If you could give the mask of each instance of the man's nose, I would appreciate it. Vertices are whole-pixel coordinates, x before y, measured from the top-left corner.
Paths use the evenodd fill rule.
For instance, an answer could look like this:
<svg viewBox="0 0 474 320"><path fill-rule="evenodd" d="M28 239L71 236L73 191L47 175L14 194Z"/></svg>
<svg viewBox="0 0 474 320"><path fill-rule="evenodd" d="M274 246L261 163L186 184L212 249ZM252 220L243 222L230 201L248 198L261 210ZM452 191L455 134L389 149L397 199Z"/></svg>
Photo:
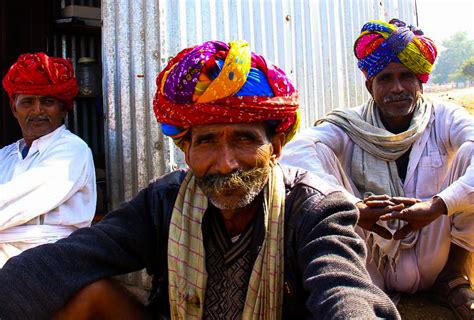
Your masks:
<svg viewBox="0 0 474 320"><path fill-rule="evenodd" d="M42 104L41 100L39 98L35 98L37 99L34 99L33 106L33 111L37 113L41 112Z"/></svg>
<svg viewBox="0 0 474 320"><path fill-rule="evenodd" d="M236 150L234 150L228 146L223 146L217 153L216 166L216 170L221 174L228 174L233 172L239 169L240 165L238 160L236 156Z"/></svg>
<svg viewBox="0 0 474 320"><path fill-rule="evenodd" d="M400 93L404 91L404 88L400 80L399 79L395 79L393 82L393 84L392 88L393 92L398 93Z"/></svg>

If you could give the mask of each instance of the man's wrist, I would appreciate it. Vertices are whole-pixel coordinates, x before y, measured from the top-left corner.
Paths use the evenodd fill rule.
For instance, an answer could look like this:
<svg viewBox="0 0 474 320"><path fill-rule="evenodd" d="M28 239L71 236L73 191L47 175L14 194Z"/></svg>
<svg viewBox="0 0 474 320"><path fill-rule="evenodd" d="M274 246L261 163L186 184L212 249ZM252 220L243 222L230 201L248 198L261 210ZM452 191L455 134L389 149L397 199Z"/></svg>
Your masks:
<svg viewBox="0 0 474 320"><path fill-rule="evenodd" d="M438 196L434 196L432 199L432 205L436 210L437 212L441 212L440 215L448 215L448 210L446 204L442 198Z"/></svg>

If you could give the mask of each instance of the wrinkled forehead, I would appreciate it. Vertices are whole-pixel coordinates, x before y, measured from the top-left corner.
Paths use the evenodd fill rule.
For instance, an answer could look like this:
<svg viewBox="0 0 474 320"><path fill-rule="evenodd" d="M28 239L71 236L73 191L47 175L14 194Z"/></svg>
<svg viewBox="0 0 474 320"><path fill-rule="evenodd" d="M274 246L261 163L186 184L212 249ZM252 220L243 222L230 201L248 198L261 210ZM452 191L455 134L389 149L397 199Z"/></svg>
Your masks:
<svg viewBox="0 0 474 320"><path fill-rule="evenodd" d="M392 76L397 77L404 77L408 76L417 77L416 73L407 68L404 64L395 62L391 62L390 64L379 72L369 79L367 81L370 83L377 79L381 79L387 77L387 76L392 77ZM421 80L420 82L419 80L420 84L421 86Z"/></svg>
<svg viewBox="0 0 474 320"><path fill-rule="evenodd" d="M54 100L58 103L62 103L63 102L59 99L51 95L40 95L20 94L15 94L14 97L14 101L17 103L21 101L28 100L38 100L43 101L46 99L50 99Z"/></svg>
<svg viewBox="0 0 474 320"><path fill-rule="evenodd" d="M191 126L190 131L191 137L196 135L200 135L210 133L217 134L221 133L244 132L265 133L266 128L266 124L263 122L251 122L249 123L221 123L211 124L195 125Z"/></svg>

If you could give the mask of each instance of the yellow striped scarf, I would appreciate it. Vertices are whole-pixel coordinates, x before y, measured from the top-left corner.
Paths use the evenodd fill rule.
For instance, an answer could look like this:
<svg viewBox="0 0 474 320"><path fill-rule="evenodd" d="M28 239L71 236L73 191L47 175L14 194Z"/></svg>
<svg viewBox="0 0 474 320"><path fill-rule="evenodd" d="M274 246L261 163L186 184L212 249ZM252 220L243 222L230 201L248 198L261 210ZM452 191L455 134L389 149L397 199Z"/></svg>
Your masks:
<svg viewBox="0 0 474 320"><path fill-rule="evenodd" d="M171 314L172 319L201 319L204 311L207 276L205 265L205 256L202 231L202 219L208 204L207 199L197 185L193 174L189 172L181 185L174 207L170 225L168 245L168 261L169 295ZM242 319L280 319L282 310L284 258L284 212L285 190L281 168L277 166L272 168L268 183L264 190L264 208L265 236L251 273Z"/></svg>

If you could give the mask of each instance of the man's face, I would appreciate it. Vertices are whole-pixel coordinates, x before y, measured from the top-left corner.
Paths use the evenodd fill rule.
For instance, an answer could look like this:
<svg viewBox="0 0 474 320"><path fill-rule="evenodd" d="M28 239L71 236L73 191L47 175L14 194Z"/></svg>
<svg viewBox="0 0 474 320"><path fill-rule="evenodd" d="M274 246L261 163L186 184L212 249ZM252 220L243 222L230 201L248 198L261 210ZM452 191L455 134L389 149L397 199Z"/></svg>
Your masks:
<svg viewBox="0 0 474 320"><path fill-rule="evenodd" d="M421 93L421 84L416 75L402 64L398 63L390 63L388 66L366 83L367 88L371 94L379 110L383 122L386 123L392 120L406 119L409 123L418 98Z"/></svg>
<svg viewBox="0 0 474 320"><path fill-rule="evenodd" d="M61 125L66 113L65 109L62 102L55 98L50 96L42 96L19 94L15 97L14 105L11 106L13 114L18 121L21 128L26 144L31 145L32 142L40 137L50 133L56 129Z"/></svg>
<svg viewBox="0 0 474 320"><path fill-rule="evenodd" d="M270 140L267 136L264 123L251 123L249 124L221 124L199 125L191 127L191 139L185 142L186 161L196 177L198 184L211 203L220 209L225 210L242 208L251 203L264 187L268 178L270 167L275 165L280 155L283 139L283 134L277 134Z"/></svg>

